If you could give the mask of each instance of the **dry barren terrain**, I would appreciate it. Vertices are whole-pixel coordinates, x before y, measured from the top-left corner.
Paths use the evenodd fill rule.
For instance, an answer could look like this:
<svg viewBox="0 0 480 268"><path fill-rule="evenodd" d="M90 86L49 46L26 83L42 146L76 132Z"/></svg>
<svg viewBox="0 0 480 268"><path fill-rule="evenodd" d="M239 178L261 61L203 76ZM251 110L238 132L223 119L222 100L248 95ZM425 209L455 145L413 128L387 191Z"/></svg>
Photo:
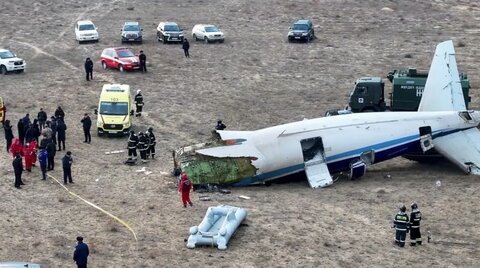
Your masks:
<svg viewBox="0 0 480 268"><path fill-rule="evenodd" d="M212 200L203 202L193 193L194 208L183 209L170 172L172 168L171 149L206 140L217 119L222 118L230 130L252 130L308 118L321 117L327 109L343 107L356 78L363 76L384 76L393 68L412 67L427 71L437 42L452 39L456 46L458 69L468 74L472 85L472 108L480 108L478 64L480 57L480 4L476 1L393 1L313 0L309 1L257 0L165 0L117 0L109 1L87 0L0 1L0 47L10 49L28 62L28 68L24 74L11 74L0 77L0 95L5 99L8 109L7 116L14 124L28 112L34 116L42 106L50 116L58 105L64 107L67 127L67 149L72 151L74 159L73 176L75 183L69 189L126 221L136 232L138 240L122 225L71 195L52 180L41 181L38 167L25 176L26 186L21 190L14 189L10 155L5 152L5 140L0 140L0 261L27 261L39 263L44 267L76 267L71 258L76 236L83 235L91 250L89 267L455 267L478 267L480 256L480 178L466 175L447 162L424 165L402 159L396 159L376 165L360 180L339 179L331 188L311 190L305 179L269 186L233 188L231 195L209 194ZM91 145L84 144L80 120L84 112L94 112L103 83L127 83L134 89L142 89L146 100L145 116L134 121L135 130L140 131L152 126L157 136L157 158L144 166L153 173L147 176L135 171L143 166L123 166L126 154L104 155L108 151L126 148L126 138L93 138ZM208 206L227 203L248 209L247 226L240 227L225 252L210 248L187 249L185 245L189 227L200 223ZM148 58L148 74L103 70L97 60L103 48L120 46L120 29L123 21L139 20L143 25L145 42L141 45L130 45L135 51L144 50ZM180 45L165 45L155 41L156 27L160 21L176 21L184 28L188 38L195 23L215 23L226 33L226 41L222 45L191 42L190 59L184 58ZM398 205L417 201L424 216L422 230L425 237L428 229L434 240L418 248L398 248L394 246L391 219ZM291 44L285 41L289 25L295 18L310 18L314 21L317 40L308 44ZM79 45L74 39L74 23L82 19L91 19L99 28L101 42ZM84 82L83 63L86 57L94 58L94 81ZM61 168L57 167L50 175L61 178ZM239 194L249 196L250 200L238 199ZM441 181L442 187L434 186L437 180ZM57 166L63 153L58 152Z"/></svg>

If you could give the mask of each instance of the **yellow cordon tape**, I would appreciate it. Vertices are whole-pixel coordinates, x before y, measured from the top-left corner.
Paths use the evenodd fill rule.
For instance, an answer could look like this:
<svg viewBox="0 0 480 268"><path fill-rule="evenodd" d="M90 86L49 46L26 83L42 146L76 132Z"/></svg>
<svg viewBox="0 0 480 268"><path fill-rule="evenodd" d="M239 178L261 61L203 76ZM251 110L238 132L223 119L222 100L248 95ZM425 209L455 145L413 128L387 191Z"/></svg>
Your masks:
<svg viewBox="0 0 480 268"><path fill-rule="evenodd" d="M65 186L56 179L56 178L49 174L46 174L55 181L61 186L70 194L76 197L91 206L97 209L106 214L110 217L114 219L127 228L133 235L137 242L137 238L136 234L132 228L124 221L107 211L93 203L83 198L75 193L71 191Z"/></svg>

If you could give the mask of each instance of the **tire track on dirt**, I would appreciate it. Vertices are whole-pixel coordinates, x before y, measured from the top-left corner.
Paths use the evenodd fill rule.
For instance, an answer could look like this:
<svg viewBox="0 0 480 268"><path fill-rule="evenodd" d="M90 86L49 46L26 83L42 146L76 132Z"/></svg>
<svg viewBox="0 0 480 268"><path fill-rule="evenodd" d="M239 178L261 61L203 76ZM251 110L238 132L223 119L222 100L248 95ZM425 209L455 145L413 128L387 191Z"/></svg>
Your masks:
<svg viewBox="0 0 480 268"><path fill-rule="evenodd" d="M19 41L17 40L13 40L16 42L25 46L29 47L34 50L35 54L34 57L40 54L42 54L55 59L70 69L76 71L76 72L81 71L80 68L77 67L66 60L60 57L47 52L44 50L28 42ZM100 73L96 73L96 77L98 77L102 80L109 83L115 84L116 82L113 78L109 77L106 76Z"/></svg>

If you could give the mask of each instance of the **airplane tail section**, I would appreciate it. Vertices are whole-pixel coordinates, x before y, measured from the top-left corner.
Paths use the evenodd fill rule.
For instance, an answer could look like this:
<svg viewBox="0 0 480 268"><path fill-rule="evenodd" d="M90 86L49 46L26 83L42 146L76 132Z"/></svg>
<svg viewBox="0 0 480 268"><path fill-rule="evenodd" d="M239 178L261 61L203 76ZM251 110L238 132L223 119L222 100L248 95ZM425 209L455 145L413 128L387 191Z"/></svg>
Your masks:
<svg viewBox="0 0 480 268"><path fill-rule="evenodd" d="M418 111L459 111L466 110L465 103L460 80L455 57L455 53L452 40L449 40L438 44L434 56L424 90L422 96Z"/></svg>

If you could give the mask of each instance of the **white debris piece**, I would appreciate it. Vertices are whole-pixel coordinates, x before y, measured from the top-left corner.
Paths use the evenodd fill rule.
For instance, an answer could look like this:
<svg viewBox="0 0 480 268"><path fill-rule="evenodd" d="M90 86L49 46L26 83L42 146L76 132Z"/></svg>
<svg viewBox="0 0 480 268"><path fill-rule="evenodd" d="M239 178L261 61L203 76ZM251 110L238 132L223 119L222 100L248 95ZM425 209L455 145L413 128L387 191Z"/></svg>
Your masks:
<svg viewBox="0 0 480 268"><path fill-rule="evenodd" d="M435 187L441 187L441 181L439 180L437 180L435 185L437 186Z"/></svg>
<svg viewBox="0 0 480 268"><path fill-rule="evenodd" d="M249 200L250 198L250 197L242 195L240 195L239 198L242 199Z"/></svg>
<svg viewBox="0 0 480 268"><path fill-rule="evenodd" d="M106 155L115 154L117 154L125 152L125 150L114 150L116 151L105 152Z"/></svg>
<svg viewBox="0 0 480 268"><path fill-rule="evenodd" d="M135 171L138 172L145 172L146 171L146 167L142 167L141 169Z"/></svg>

